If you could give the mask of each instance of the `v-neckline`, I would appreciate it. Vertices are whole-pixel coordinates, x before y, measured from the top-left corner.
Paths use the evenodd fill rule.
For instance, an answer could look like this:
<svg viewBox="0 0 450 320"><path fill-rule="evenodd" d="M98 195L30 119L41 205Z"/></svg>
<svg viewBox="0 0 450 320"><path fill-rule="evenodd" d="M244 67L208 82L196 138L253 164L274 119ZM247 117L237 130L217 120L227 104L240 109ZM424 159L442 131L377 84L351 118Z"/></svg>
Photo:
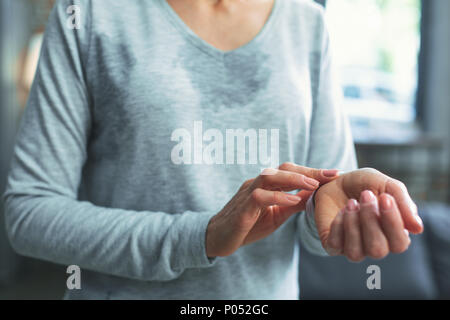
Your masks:
<svg viewBox="0 0 450 320"><path fill-rule="evenodd" d="M265 23L258 33L248 42L235 49L229 50L224 50L217 48L199 36L191 29L171 6L166 0L157 0L164 12L175 27L195 46L206 53L218 59L224 59L226 56L236 54L244 51L249 50L261 42L266 36L272 28L277 18L281 6L282 0L275 0L270 13Z"/></svg>

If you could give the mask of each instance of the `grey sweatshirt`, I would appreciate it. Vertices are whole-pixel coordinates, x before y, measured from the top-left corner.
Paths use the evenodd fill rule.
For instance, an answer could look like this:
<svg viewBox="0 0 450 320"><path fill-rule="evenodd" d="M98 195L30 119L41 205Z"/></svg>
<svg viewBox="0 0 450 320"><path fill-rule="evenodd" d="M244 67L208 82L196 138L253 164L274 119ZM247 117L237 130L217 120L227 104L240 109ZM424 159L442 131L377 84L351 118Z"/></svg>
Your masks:
<svg viewBox="0 0 450 320"><path fill-rule="evenodd" d="M262 240L241 248L229 257L208 259L205 252L205 234L208 222L230 200L244 181L257 176L262 168L275 166L288 161L311 167L350 170L356 168L354 149L347 121L339 105L339 89L333 79L328 38L321 9L311 1L277 0L265 26L251 42L235 50L224 52L213 47L194 34L164 0L61 0L56 3L48 23L38 68L18 137L5 197L7 226L12 245L21 254L66 265L81 266L81 290L68 290L65 298L135 299L297 299L298 241L317 254L324 254L318 238L312 213L295 215L273 234Z"/></svg>

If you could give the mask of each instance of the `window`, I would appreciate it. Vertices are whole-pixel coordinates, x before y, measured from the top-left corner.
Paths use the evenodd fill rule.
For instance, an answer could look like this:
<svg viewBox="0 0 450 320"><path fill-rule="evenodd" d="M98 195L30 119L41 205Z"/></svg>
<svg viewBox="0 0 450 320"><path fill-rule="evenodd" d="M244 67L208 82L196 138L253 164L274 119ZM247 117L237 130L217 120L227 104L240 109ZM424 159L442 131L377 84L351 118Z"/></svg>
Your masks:
<svg viewBox="0 0 450 320"><path fill-rule="evenodd" d="M344 105L353 126L362 124L366 126L373 122L412 123L416 120L416 110L415 106L418 78L418 61L420 46L421 0L328 0L326 13L329 32L332 40L335 60L341 79L344 96Z"/></svg>

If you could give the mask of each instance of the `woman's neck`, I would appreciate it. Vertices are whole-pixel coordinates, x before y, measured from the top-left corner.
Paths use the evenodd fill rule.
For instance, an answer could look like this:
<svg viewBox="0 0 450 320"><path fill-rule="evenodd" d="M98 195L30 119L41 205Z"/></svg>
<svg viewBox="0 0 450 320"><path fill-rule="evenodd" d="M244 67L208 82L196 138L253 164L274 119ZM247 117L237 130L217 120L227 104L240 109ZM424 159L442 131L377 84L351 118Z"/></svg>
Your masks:
<svg viewBox="0 0 450 320"><path fill-rule="evenodd" d="M166 0L169 4L190 29L202 39L220 50L229 51L244 45L252 40L264 26L272 10L274 0Z"/></svg>

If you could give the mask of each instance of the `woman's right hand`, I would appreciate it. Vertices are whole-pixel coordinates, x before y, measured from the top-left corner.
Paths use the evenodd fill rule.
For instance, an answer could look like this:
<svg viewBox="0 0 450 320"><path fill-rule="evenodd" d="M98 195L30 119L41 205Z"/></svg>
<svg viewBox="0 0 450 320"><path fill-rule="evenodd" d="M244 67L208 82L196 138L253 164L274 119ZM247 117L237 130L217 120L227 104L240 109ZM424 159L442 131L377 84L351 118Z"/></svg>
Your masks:
<svg viewBox="0 0 450 320"><path fill-rule="evenodd" d="M229 256L242 246L255 242L268 236L276 230L292 215L304 210L306 202L311 194L322 184L328 183L338 177L338 170L321 170L304 167L289 163L285 163L277 169L265 169L257 178L246 181L236 194L218 214L212 218L208 226L206 237L206 252L208 257L218 257ZM294 195L285 192L302 189L298 194Z"/></svg>

